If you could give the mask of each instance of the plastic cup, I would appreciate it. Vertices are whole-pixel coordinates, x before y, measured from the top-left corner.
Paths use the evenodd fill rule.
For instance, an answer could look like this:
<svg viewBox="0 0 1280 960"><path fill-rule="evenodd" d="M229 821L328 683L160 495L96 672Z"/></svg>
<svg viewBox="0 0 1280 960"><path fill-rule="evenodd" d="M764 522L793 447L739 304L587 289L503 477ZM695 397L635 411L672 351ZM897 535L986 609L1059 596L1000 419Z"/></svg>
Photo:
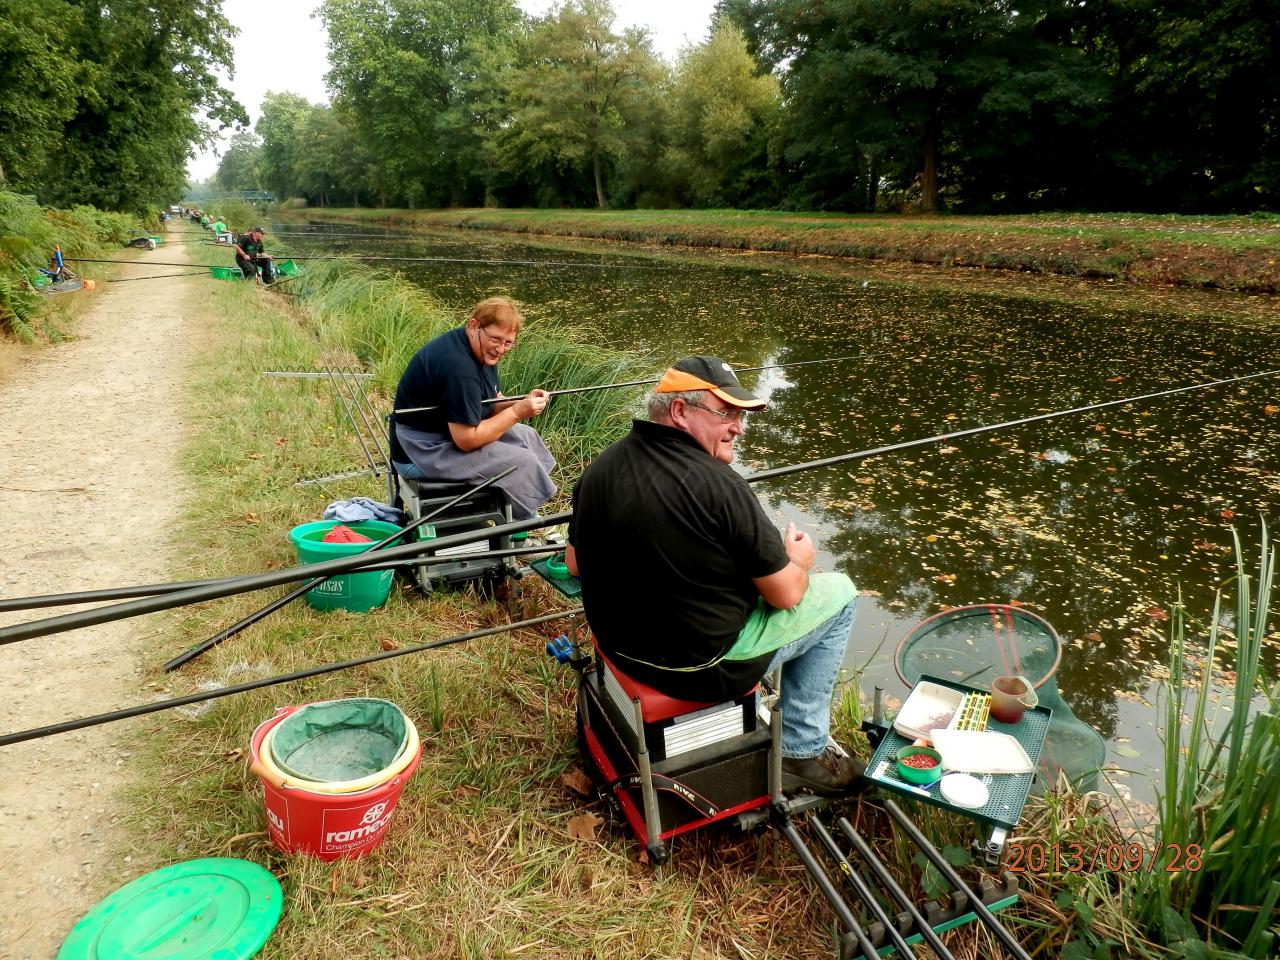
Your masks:
<svg viewBox="0 0 1280 960"><path fill-rule="evenodd" d="M1035 705L1037 701L1030 685L1024 678L1011 676L1003 676L993 679L991 687L990 716L1000 722L1007 724L1016 724L1021 720L1026 708Z"/></svg>

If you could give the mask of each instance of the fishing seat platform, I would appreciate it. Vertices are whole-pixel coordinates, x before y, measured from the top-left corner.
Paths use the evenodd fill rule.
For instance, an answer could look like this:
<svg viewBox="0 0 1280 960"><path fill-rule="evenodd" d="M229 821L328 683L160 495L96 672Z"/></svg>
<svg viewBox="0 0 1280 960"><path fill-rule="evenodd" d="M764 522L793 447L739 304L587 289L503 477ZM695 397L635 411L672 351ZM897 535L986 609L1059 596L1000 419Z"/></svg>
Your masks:
<svg viewBox="0 0 1280 960"><path fill-rule="evenodd" d="M423 557L457 557L447 562L413 567L411 577L424 594L477 580L488 589L495 590L512 577L519 577L520 569L513 559L486 557L469 559L467 554L512 548L511 535L498 535L488 539L439 551L428 551ZM422 540L485 529L511 522L511 510L500 490L490 487L447 509L430 521L433 533L418 532ZM418 520L467 491L473 485L436 480L405 478L392 469L387 475L389 502L405 511L408 522Z"/></svg>
<svg viewBox="0 0 1280 960"><path fill-rule="evenodd" d="M946 879L947 897L914 904L903 891L912 885L897 882L847 818L835 811L824 824L817 814L835 801L809 796L785 796L781 789L781 711L776 701L767 709L757 702L758 687L726 702L706 703L672 698L626 674L590 640L580 645L561 636L548 645L547 653L578 672L577 733L583 760L602 800L627 824L652 864L665 863L673 837L718 822L746 830L768 828L788 841L838 922L837 952L841 960L864 956L868 960L894 952L914 957L910 944L926 941L943 960L952 958L936 934L976 920L999 929L998 937L1010 937L992 913L1019 901L1017 880L1008 872L997 880L984 875L975 887L962 882L938 852L891 800L883 800L885 815L898 824L907 839Z"/></svg>

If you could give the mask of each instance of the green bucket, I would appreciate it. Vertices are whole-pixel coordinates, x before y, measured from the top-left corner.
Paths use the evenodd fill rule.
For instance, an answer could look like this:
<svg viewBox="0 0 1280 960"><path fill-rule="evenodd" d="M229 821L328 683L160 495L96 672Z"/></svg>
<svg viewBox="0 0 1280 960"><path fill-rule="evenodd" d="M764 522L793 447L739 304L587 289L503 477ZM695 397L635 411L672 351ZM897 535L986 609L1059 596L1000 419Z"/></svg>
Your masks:
<svg viewBox="0 0 1280 960"><path fill-rule="evenodd" d="M286 259L275 264L275 273L282 277L290 277L299 275L301 272L301 268L293 259Z"/></svg>
<svg viewBox="0 0 1280 960"><path fill-rule="evenodd" d="M340 574L308 591L304 597L312 607L322 610L342 609L357 612L364 612L382 605L388 598L394 570ZM342 521L328 520L303 524L291 529L289 536L303 564L319 563L366 552L374 543L324 543L323 537ZM380 541L401 529L394 524L373 520L346 522L348 528L371 538L373 542Z"/></svg>

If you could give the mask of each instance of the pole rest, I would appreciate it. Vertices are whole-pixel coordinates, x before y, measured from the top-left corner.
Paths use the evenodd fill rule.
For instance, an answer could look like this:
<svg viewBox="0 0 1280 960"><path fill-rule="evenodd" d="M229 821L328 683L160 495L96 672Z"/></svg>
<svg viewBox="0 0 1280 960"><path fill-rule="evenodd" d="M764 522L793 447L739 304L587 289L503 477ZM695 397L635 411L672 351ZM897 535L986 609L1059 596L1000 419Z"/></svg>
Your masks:
<svg viewBox="0 0 1280 960"><path fill-rule="evenodd" d="M564 664L572 661L575 651L575 645L564 633L551 639L545 646L546 656L556 659L557 663Z"/></svg>

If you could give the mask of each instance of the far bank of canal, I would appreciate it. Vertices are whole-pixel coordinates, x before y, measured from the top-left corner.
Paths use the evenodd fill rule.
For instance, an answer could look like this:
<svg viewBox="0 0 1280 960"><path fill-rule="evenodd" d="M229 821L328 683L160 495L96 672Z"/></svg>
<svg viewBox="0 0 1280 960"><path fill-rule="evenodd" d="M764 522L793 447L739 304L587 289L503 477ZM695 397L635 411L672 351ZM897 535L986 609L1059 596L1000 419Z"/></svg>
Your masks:
<svg viewBox="0 0 1280 960"><path fill-rule="evenodd" d="M1028 279L978 290L938 272L909 272L873 264L749 255L650 257L607 243L551 248L500 236L453 233L420 234L329 224L304 227L281 224L280 231L311 230L324 236L287 238L294 250L523 263L394 263L392 267L457 307L459 314L480 297L503 292L523 302L532 320L553 315L589 325L605 344L644 352L657 373L678 355L714 352L740 367L867 353L866 361L771 371L743 378L771 400L739 443L739 465L749 471L1276 367L1280 334L1275 298L1091 289L1074 281ZM1202 633L1215 583L1232 572L1231 527L1254 544L1261 519L1280 514L1280 380L1262 380L978 437L779 480L759 490L781 522L794 519L813 534L828 566L847 571L865 593L851 645L850 666L864 668L863 690L879 684L895 697L905 692L893 669L893 649L912 624L950 605L1011 600L1043 613L1068 646L1057 678L1066 702L1108 742L1108 763L1120 783L1158 758L1151 705L1167 658L1167 611L1181 590ZM1268 667L1280 663L1280 634L1271 632ZM1141 777L1132 781L1134 795L1149 799L1151 786ZM507 392L540 385L512 383Z"/></svg>

